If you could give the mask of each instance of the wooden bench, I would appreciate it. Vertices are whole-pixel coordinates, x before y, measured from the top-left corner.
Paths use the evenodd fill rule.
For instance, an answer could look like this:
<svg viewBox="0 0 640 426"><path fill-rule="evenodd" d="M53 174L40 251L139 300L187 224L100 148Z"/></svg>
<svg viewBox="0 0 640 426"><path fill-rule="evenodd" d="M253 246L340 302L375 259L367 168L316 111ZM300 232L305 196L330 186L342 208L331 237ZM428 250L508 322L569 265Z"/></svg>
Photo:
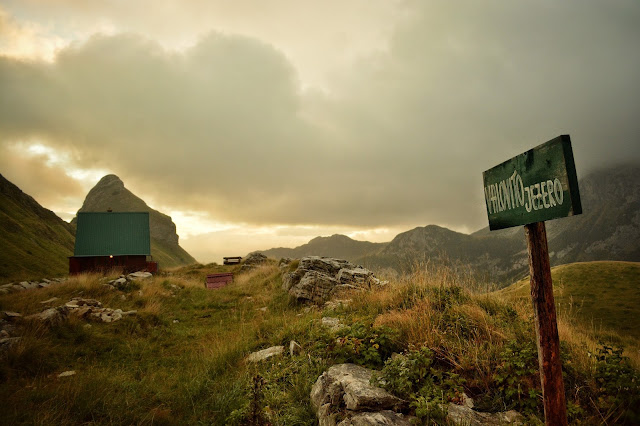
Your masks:
<svg viewBox="0 0 640 426"><path fill-rule="evenodd" d="M243 257L237 256L235 257L224 257L223 260L223 264L227 265L231 265L238 264L241 262L242 258Z"/></svg>

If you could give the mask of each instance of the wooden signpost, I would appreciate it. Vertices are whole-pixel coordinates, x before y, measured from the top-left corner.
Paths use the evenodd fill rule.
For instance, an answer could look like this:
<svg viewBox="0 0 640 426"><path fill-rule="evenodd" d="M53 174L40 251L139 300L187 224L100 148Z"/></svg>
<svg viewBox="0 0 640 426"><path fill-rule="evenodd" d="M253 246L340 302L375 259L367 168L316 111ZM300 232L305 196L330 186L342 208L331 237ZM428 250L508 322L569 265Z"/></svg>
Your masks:
<svg viewBox="0 0 640 426"><path fill-rule="evenodd" d="M578 214L582 211L571 144L569 135L562 135L483 172L485 200L491 230L524 225L528 248L531 291L531 295L534 311L540 373L544 404L545 423L549 425L567 425L566 409L555 307L546 233L544 221Z"/></svg>

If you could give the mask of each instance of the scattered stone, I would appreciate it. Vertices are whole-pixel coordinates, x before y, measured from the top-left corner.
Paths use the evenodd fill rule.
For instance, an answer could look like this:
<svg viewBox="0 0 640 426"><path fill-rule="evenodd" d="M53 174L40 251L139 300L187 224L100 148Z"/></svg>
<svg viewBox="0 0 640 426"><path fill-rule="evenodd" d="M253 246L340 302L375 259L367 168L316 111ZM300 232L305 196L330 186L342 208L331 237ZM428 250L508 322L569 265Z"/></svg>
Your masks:
<svg viewBox="0 0 640 426"><path fill-rule="evenodd" d="M44 278L40 281L22 281L18 283L9 283L0 285L0 294L7 294L11 292L18 291L28 290L49 287L50 285L60 283L66 280L61 278L48 279Z"/></svg>
<svg viewBox="0 0 640 426"><path fill-rule="evenodd" d="M334 300L330 300L326 302L325 301L324 307L325 309L332 310L336 310L336 309L345 307L350 305L352 301L352 299L336 299Z"/></svg>
<svg viewBox="0 0 640 426"><path fill-rule="evenodd" d="M128 280L126 278L122 277L109 282L109 284L118 289L120 289L124 288L127 284Z"/></svg>
<svg viewBox="0 0 640 426"><path fill-rule="evenodd" d="M21 337L2 337L4 338L0 338L0 352L3 352L7 350L14 344L21 340Z"/></svg>
<svg viewBox="0 0 640 426"><path fill-rule="evenodd" d="M296 341L292 340L291 339L289 346L289 353L291 357L298 355L302 352L302 348L301 347Z"/></svg>
<svg viewBox="0 0 640 426"><path fill-rule="evenodd" d="M76 374L76 371L72 370L68 371L66 371L59 374L57 377L59 377L59 378L72 376Z"/></svg>
<svg viewBox="0 0 640 426"><path fill-rule="evenodd" d="M172 322L175 324L179 323L179 320L178 319L174 319Z"/></svg>
<svg viewBox="0 0 640 426"><path fill-rule="evenodd" d="M284 349L284 346L274 346L272 347L255 352L249 355L246 359L247 362L258 362L283 353Z"/></svg>
<svg viewBox="0 0 640 426"><path fill-rule="evenodd" d="M125 294L121 294L120 297L120 299L124 301L125 299L126 301L126 296Z"/></svg>
<svg viewBox="0 0 640 426"><path fill-rule="evenodd" d="M39 302L42 304L48 304L53 302L57 300L59 300L59 298L57 297L52 297L52 298Z"/></svg>
<svg viewBox="0 0 640 426"><path fill-rule="evenodd" d="M3 318L8 320L11 321L21 317L23 316L19 313L10 311L4 311L3 314Z"/></svg>
<svg viewBox="0 0 640 426"><path fill-rule="evenodd" d="M152 278L153 275L149 272L140 271L132 273L131 273L127 275L127 279L131 281L135 281L139 280Z"/></svg>
<svg viewBox="0 0 640 426"><path fill-rule="evenodd" d="M325 327L330 329L330 331L335 332L345 327L345 325L341 323L339 319L334 317L323 317L322 320L322 325Z"/></svg>
<svg viewBox="0 0 640 426"><path fill-rule="evenodd" d="M31 318L39 320L46 323L53 324L62 321L66 316L67 311L64 306L56 308L50 308L38 314L31 315L27 318Z"/></svg>
<svg viewBox="0 0 640 426"><path fill-rule="evenodd" d="M263 312L267 312L268 308L266 306L264 307L258 309L258 310Z"/></svg>
<svg viewBox="0 0 640 426"><path fill-rule="evenodd" d="M61 306L47 309L40 313L27 317L49 323L54 323L63 320L69 314L82 318L104 322L108 323L120 320L127 315L134 315L138 311L132 311L124 312L120 309L114 309L103 307L101 302L94 299L86 299L79 297L74 297L73 299Z"/></svg>
<svg viewBox="0 0 640 426"><path fill-rule="evenodd" d="M401 413L397 413L389 410L383 410L376 412L364 412L358 413L349 418L345 419L336 425L338 426L411 426L411 417L405 416Z"/></svg>
<svg viewBox="0 0 640 426"><path fill-rule="evenodd" d="M454 424L462 424L472 426L503 425L507 424L520 425L524 425L524 419L522 415L517 412L512 410L504 412L491 413L474 411L470 407L462 405L458 405L451 403L448 406L447 420Z"/></svg>
<svg viewBox="0 0 640 426"><path fill-rule="evenodd" d="M344 418L339 425L357 425L394 424L409 425L409 419L396 412L408 407L406 401L400 399L381 388L374 386L370 383L373 371L353 364L339 364L331 367L319 377L312 388L310 396L312 405L316 412L320 425L336 425L339 412Z"/></svg>

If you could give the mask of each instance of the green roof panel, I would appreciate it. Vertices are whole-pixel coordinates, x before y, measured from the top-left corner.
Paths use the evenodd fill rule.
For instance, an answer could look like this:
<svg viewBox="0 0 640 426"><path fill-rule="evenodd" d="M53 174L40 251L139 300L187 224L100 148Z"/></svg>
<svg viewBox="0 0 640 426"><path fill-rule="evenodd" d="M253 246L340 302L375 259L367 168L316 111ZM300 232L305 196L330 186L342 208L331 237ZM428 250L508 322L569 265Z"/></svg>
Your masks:
<svg viewBox="0 0 640 426"><path fill-rule="evenodd" d="M86 256L150 255L150 243L149 212L78 212L74 255L79 257Z"/></svg>

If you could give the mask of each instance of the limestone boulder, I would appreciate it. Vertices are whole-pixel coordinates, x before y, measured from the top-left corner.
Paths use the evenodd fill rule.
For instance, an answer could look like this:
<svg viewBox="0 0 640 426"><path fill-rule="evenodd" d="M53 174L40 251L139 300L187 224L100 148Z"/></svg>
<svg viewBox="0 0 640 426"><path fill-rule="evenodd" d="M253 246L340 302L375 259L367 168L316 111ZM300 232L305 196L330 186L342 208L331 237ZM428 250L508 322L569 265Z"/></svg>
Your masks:
<svg viewBox="0 0 640 426"><path fill-rule="evenodd" d="M407 403L381 388L374 386L370 383L373 371L353 364L339 364L331 367L319 377L312 388L310 396L312 405L317 414L320 425L336 425L337 415L344 418L339 425L402 424L404 423L387 423L393 419L405 420L399 411L407 408ZM392 413L374 414L388 411ZM374 420L379 421L384 423L375 423Z"/></svg>
<svg viewBox="0 0 640 426"><path fill-rule="evenodd" d="M319 304L321 304L328 299L338 283L336 279L331 276L319 271L309 271L302 277L298 283L289 289L289 294L290 294L300 301L307 301Z"/></svg>
<svg viewBox="0 0 640 426"><path fill-rule="evenodd" d="M322 304L331 298L334 294L344 290L370 290L374 287L383 284L368 269L353 264L345 260L315 256L310 256L300 259L297 270L291 272L287 270L283 271L282 287L300 301L311 302L318 304Z"/></svg>

